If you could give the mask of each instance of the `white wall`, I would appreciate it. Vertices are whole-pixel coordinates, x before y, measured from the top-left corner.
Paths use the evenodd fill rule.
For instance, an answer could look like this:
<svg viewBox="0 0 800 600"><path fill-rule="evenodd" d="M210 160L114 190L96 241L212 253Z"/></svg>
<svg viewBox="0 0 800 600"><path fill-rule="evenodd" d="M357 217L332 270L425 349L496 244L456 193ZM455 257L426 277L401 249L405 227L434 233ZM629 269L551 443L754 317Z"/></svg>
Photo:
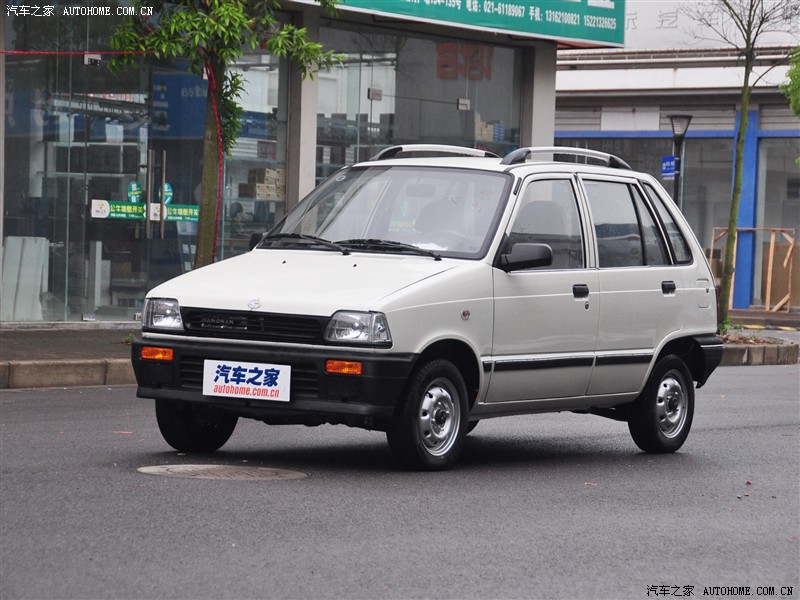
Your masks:
<svg viewBox="0 0 800 600"><path fill-rule="evenodd" d="M710 18L717 24L717 28L725 26L728 18L721 10L718 2L706 0L626 0L625 37L625 50L655 49L727 48L711 28L701 25L690 17L688 11L700 8L709 11ZM793 22L787 22L783 30L764 35L761 39L760 45L783 45L796 46L800 37L800 14L796 10ZM775 0L766 0L767 5Z"/></svg>

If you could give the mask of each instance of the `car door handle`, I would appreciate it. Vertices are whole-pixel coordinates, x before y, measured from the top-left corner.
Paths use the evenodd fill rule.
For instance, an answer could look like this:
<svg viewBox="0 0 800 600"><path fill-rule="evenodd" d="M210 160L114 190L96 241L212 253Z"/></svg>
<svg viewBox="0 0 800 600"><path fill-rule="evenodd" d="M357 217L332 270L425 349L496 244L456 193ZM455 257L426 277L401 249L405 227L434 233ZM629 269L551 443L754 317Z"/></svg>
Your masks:
<svg viewBox="0 0 800 600"><path fill-rule="evenodd" d="M585 284L575 284L572 289L573 291L573 296L577 299L583 298L587 298L590 294L589 286Z"/></svg>
<svg viewBox="0 0 800 600"><path fill-rule="evenodd" d="M661 283L661 287L663 294L667 295L674 294L676 290L676 285L674 281L664 281Z"/></svg>

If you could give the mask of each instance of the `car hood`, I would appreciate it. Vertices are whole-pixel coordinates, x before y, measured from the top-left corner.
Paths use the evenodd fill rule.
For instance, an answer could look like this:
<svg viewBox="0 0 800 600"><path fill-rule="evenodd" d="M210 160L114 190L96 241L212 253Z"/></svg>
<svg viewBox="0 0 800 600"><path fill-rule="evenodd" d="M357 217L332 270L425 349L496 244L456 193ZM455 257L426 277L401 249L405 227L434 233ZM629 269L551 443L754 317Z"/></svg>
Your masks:
<svg viewBox="0 0 800 600"><path fill-rule="evenodd" d="M199 307L229 310L255 310L262 312L328 316L339 310L379 310L381 300L411 285L455 268L455 262L445 259L438 261L428 257L385 254L368 254L354 253L346 255L336 252L293 250L259 249L182 275L156 287L148 293L148 297L176 298L182 307Z"/></svg>

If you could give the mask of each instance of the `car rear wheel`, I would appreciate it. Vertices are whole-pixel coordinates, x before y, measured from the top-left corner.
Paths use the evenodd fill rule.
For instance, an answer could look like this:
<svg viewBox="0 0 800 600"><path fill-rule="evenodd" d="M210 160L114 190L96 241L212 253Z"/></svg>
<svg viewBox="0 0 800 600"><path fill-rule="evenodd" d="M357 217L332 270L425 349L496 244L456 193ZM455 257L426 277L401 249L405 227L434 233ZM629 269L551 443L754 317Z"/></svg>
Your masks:
<svg viewBox="0 0 800 600"><path fill-rule="evenodd" d="M690 372L683 361L675 355L667 355L656 364L644 390L638 399L633 404L628 422L630 433L637 446L645 452L654 453L667 453L677 451L686 440L692 424L694 407L694 387Z"/></svg>
<svg viewBox="0 0 800 600"><path fill-rule="evenodd" d="M191 453L198 452L212 452L223 446L230 439L239 417L202 406L195 406L186 403L161 400L156 400L156 418L161 433L166 442L178 451Z"/></svg>
<svg viewBox="0 0 800 600"><path fill-rule="evenodd" d="M466 387L461 373L450 361L440 359L426 363L416 370L409 381L406 391L387 432L387 439L392 451L399 461L409 468L420 470L442 470L453 464L459 455L467 429L468 408Z"/></svg>

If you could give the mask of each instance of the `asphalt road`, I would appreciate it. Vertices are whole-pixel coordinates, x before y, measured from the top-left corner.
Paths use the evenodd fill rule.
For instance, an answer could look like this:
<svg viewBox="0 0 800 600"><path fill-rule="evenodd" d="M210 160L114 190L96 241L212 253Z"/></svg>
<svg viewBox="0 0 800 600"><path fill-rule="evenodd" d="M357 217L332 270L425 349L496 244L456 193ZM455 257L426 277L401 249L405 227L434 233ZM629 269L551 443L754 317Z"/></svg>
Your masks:
<svg viewBox="0 0 800 600"><path fill-rule="evenodd" d="M679 454L648 456L635 449L624 424L584 415L545 415L483 421L469 437L459 467L446 473L404 473L393 461L382 434L339 427L273 427L242 420L228 445L214 455L186 456L171 451L158 434L150 401L135 399L133 386L4 391L0 400L0 598L577 598L610 598L725 597L744 591L800 594L800 366L720 368L699 395L693 432ZM306 478L287 480L217 480L155 476L136 471L139 467L191 464L281 468L304 473Z"/></svg>

